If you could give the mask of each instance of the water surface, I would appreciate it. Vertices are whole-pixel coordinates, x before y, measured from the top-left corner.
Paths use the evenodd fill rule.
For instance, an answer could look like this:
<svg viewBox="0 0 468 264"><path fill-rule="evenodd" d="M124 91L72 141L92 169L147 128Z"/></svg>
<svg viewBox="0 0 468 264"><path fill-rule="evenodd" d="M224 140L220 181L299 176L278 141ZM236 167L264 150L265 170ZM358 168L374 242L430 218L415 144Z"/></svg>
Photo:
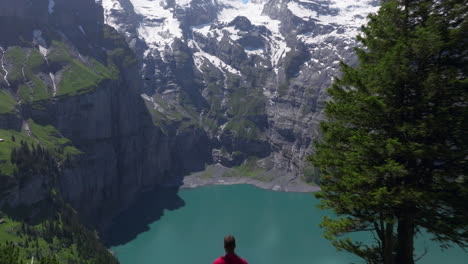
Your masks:
<svg viewBox="0 0 468 264"><path fill-rule="evenodd" d="M318 201L311 194L275 192L258 189L252 186L242 185L233 186L211 186L188 190L181 190L178 195L185 201L185 206L173 211L165 211L163 217L149 225L149 230L140 234L130 242L112 248L121 264L138 264L157 263L172 264L195 263L212 263L214 259L223 254L222 238L230 232L236 237L238 254L246 259L251 264L300 264L304 263L325 264L363 263L359 258L344 252L337 252L322 235L322 231L318 226L325 213L317 208ZM418 238L418 253L425 246L429 252L417 263L426 264L468 264L468 254L457 248L442 252L436 245L425 238ZM152 210L151 205L145 210Z"/></svg>

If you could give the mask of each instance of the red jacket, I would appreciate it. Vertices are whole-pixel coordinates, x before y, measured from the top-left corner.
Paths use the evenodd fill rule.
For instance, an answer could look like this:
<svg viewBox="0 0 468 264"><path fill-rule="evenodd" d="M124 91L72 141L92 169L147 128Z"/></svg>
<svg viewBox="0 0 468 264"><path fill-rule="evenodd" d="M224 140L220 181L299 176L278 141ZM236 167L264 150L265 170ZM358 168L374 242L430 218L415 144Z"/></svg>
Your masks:
<svg viewBox="0 0 468 264"><path fill-rule="evenodd" d="M236 254L226 254L226 255L219 258L214 261L213 264L248 264L246 260L237 256Z"/></svg>

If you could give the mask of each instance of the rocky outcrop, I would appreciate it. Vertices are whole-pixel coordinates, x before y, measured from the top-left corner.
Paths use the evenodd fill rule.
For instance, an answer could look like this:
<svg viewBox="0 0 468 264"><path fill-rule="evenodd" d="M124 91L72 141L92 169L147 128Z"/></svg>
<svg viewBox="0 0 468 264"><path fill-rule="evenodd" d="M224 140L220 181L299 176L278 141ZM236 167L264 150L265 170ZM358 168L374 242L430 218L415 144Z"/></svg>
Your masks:
<svg viewBox="0 0 468 264"><path fill-rule="evenodd" d="M8 130L11 129L15 130L19 130L21 126L21 120L16 113L5 113L0 115L0 128Z"/></svg>

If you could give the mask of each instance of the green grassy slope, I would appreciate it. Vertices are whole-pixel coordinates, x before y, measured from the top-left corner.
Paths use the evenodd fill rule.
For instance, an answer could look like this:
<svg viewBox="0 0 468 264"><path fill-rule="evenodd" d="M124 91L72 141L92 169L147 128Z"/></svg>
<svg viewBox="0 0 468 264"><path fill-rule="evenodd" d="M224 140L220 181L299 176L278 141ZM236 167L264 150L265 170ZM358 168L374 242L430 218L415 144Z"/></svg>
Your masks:
<svg viewBox="0 0 468 264"><path fill-rule="evenodd" d="M39 144L44 147L60 162L65 160L70 155L76 155L81 153L78 149L73 146L70 140L62 136L58 130L52 126L49 125L45 126L38 125L31 119L28 121L31 135L30 137L26 131L4 130L0 129L0 138L5 140L0 143L0 175L11 175L13 172L15 167L10 160L11 151L15 148L19 148L21 141L23 141L29 144Z"/></svg>
<svg viewBox="0 0 468 264"><path fill-rule="evenodd" d="M0 89L0 114L12 112L16 103L16 101L14 97L8 91L4 89Z"/></svg>

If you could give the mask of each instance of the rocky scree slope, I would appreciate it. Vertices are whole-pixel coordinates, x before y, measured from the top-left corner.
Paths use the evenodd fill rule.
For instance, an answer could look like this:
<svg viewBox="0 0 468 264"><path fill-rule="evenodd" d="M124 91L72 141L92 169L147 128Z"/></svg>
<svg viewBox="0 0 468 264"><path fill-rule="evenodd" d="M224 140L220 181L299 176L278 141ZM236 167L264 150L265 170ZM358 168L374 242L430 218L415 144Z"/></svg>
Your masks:
<svg viewBox="0 0 468 264"><path fill-rule="evenodd" d="M232 167L254 160L258 167L298 175L302 175L306 166L305 156L313 151L311 143L319 135L318 124L323 117L322 110L327 97L325 90L338 73L340 60L354 64L353 46L361 25L365 24L367 14L378 11L378 0L252 0L245 4L237 0L99 0L104 10L105 22L122 34L132 50L136 53L139 63L139 73L145 81L141 96L145 101L156 124L175 124L179 128L190 124L205 131L211 143L212 162Z"/></svg>

